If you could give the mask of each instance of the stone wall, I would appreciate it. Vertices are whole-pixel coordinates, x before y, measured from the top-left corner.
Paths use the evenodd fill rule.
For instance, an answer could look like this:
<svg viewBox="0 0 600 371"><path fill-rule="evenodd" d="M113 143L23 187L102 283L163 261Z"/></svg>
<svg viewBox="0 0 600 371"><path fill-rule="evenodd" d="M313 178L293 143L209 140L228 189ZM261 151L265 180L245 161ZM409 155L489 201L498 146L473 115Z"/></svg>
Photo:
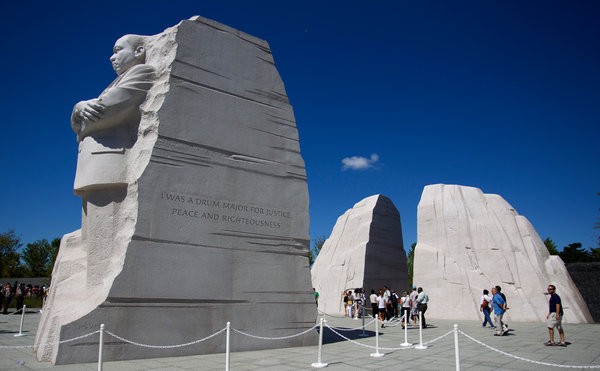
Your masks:
<svg viewBox="0 0 600 371"><path fill-rule="evenodd" d="M600 324L600 262L596 262L592 263L575 263L565 264L568 271L571 277L578 288L586 303L595 322Z"/></svg>

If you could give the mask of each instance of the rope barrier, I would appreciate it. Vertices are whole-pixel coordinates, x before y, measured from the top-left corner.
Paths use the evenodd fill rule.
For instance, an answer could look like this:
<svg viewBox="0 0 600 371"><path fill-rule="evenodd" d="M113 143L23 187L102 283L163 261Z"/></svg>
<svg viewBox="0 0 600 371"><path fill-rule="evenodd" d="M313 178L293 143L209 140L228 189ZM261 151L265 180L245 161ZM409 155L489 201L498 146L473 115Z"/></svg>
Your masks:
<svg viewBox="0 0 600 371"><path fill-rule="evenodd" d="M572 368L595 369L600 369L600 365L565 365L549 363L547 362L537 361L514 355L490 346L472 337L461 330L458 330L461 334L474 342L491 350L509 357L519 360L536 364L545 366L549 366L561 368Z"/></svg>

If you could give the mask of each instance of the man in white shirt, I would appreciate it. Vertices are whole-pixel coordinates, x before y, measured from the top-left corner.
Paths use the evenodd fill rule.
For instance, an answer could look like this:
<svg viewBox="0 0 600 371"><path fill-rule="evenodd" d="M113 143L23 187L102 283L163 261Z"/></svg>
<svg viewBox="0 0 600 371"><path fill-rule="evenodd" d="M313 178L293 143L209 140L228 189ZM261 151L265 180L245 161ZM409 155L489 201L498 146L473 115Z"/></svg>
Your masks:
<svg viewBox="0 0 600 371"><path fill-rule="evenodd" d="M422 286L417 289L418 294L416 299L417 305L417 311L422 313L421 314L422 326L423 329L427 328L425 313L427 309L429 299L427 294L423 291Z"/></svg>
<svg viewBox="0 0 600 371"><path fill-rule="evenodd" d="M369 298L371 304L372 310L372 314L373 318L377 318L378 316L378 309L377 294L376 294L374 289L372 289L371 292L371 294Z"/></svg>

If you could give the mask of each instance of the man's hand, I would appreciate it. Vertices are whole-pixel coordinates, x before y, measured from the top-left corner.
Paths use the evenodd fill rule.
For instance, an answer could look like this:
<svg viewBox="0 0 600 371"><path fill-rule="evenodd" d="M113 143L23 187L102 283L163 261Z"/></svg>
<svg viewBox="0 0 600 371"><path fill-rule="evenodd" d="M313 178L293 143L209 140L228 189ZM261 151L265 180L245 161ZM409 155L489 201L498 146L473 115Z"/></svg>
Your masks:
<svg viewBox="0 0 600 371"><path fill-rule="evenodd" d="M105 105L98 102L98 99L91 99L93 100L83 101L79 102L75 107L75 114L77 118L80 122L94 122L98 120L102 115L105 109Z"/></svg>

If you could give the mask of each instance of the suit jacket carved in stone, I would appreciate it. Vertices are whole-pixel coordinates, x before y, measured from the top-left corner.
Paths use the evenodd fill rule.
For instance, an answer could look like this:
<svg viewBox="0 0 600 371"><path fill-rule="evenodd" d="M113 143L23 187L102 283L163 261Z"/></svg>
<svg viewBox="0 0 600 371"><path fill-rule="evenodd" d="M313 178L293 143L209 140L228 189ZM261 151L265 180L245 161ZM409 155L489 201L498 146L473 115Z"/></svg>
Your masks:
<svg viewBox="0 0 600 371"><path fill-rule="evenodd" d="M91 186L126 183L125 164L124 156L126 149L131 148L137 139L137 131L141 115L138 107L144 102L147 92L152 86L155 76L155 68L146 64L139 64L132 67L113 81L102 93L98 98L91 100L104 106L102 113L96 120L92 121L83 119L78 113L78 105L74 108L71 118L72 127L76 131L79 144L78 162L74 188L77 193Z"/></svg>

